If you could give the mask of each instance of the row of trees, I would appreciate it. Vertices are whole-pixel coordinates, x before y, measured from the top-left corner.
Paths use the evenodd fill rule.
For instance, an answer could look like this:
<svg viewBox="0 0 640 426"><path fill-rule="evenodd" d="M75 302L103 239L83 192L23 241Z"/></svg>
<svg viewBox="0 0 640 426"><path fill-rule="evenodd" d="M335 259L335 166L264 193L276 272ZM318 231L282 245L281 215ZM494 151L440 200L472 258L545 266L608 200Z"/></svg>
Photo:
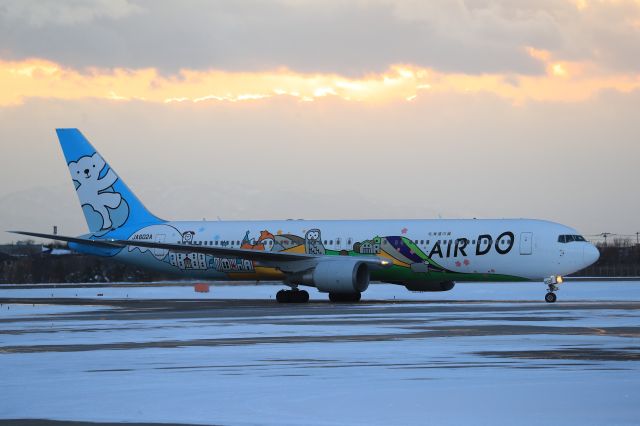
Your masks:
<svg viewBox="0 0 640 426"><path fill-rule="evenodd" d="M14 257L4 255L0 257L0 283L76 283L99 282L145 282L175 279L174 276L164 274L98 257L76 254L60 256L53 256L45 254ZM576 273L575 276L616 276L620 277L631 276L640 276L640 246L633 244L598 246L601 254L599 261L590 267Z"/></svg>
<svg viewBox="0 0 640 426"><path fill-rule="evenodd" d="M75 255L57 256L42 255L14 257L0 262L0 283L11 283L15 284L30 283L77 283L100 282L145 282L167 280L175 277L97 257L73 254Z"/></svg>
<svg viewBox="0 0 640 426"><path fill-rule="evenodd" d="M585 269L574 274L574 275L579 276L610 277L640 277L640 245L624 240L622 244L614 245L610 243L607 245L597 245L600 252L600 258L596 263Z"/></svg>

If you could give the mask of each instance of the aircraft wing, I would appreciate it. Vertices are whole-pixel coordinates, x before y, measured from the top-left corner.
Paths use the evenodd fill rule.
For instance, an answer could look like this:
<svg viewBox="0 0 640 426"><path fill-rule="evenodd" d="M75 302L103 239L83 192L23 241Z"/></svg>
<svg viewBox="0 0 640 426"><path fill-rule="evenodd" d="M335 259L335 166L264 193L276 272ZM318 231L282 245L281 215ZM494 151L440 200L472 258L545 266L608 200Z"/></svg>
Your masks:
<svg viewBox="0 0 640 426"><path fill-rule="evenodd" d="M333 258L336 256L329 256L293 253L251 250L235 248L203 246L199 245L177 244L143 241L120 240L114 239L89 239L31 232L23 231L10 231L11 233L40 238L56 240L104 248L124 248L128 246L167 250L175 252L190 253L200 253L218 257L237 258L265 262L288 262L308 260L318 260L329 257ZM358 260L372 265L385 266L389 265L390 261L374 256L361 256Z"/></svg>

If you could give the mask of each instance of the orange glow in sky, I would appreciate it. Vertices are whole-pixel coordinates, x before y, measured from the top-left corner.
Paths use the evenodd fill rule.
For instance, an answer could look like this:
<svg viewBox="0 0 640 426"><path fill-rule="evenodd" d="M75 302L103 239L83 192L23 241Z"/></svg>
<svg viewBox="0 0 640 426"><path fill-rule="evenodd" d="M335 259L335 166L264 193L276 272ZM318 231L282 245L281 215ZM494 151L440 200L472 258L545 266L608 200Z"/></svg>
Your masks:
<svg viewBox="0 0 640 426"><path fill-rule="evenodd" d="M412 101L430 93L489 93L518 104L531 100L542 101L579 102L589 98L599 91L609 89L627 92L640 88L640 74L612 74L600 70L597 64L564 61L541 49L527 48L528 54L545 65L546 73L542 75L504 74L474 74L446 73L434 69L417 67L409 64L393 65L384 73L366 75L360 78L349 78L336 74L320 74L298 73L284 68L261 72L234 72L215 70L206 71L183 69L176 75L164 76L154 68L138 69L98 69L78 70L62 66L54 62L38 59L19 61L0 61L0 106L18 105L28 98L47 98L73 100L93 98L120 101L137 100L160 103L243 102L287 96L306 103L324 97L335 97L347 101L376 103L394 101Z"/></svg>

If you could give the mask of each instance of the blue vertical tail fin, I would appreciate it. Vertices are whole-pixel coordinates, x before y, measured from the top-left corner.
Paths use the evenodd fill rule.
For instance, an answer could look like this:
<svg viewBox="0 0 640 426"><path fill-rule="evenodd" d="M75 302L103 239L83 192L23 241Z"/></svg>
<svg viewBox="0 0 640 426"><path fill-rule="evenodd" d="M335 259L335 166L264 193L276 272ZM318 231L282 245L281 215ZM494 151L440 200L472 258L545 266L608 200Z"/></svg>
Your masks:
<svg viewBox="0 0 640 426"><path fill-rule="evenodd" d="M129 226L149 225L164 222L151 213L145 207L78 129L55 129L60 143L79 199L90 231L93 235L101 236L122 227Z"/></svg>

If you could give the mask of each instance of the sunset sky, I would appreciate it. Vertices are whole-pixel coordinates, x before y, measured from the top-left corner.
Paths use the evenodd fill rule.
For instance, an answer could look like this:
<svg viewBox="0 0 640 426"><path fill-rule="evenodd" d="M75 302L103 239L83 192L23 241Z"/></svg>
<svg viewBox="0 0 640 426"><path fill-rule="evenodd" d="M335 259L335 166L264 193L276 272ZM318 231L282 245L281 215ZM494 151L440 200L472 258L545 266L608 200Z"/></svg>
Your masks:
<svg viewBox="0 0 640 426"><path fill-rule="evenodd" d="M64 234L82 234L86 227L55 136L55 127L79 127L154 213L166 219L390 218L533 217L563 222L588 235L604 232L632 234L640 230L640 0L555 0L521 1L493 0L391 1L125 1L0 1L0 221L2 228L47 231L56 223ZM0 242L16 238L3 232Z"/></svg>

